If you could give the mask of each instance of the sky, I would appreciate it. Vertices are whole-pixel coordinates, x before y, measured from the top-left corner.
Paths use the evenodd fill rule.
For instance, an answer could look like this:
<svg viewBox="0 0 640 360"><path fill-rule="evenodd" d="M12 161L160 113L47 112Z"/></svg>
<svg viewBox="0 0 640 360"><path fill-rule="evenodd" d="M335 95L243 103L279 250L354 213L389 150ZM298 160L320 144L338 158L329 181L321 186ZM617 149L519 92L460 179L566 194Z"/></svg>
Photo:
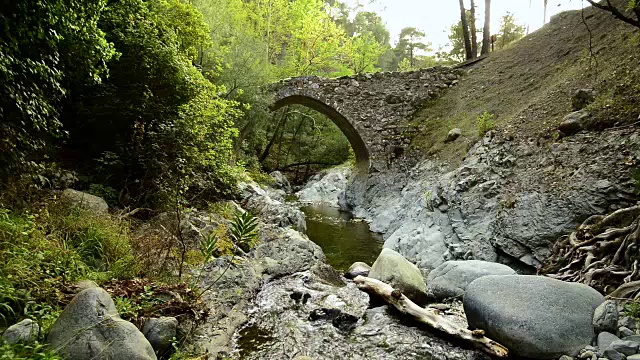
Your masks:
<svg viewBox="0 0 640 360"><path fill-rule="evenodd" d="M359 2L365 10L374 11L381 16L391 34L392 46L396 43L401 29L405 27L415 27L426 33L426 41L432 43L432 47L436 52L441 46L445 47L448 42L449 27L460 19L459 1L455 0L372 0L349 0L345 2L351 6L355 5ZM530 33L543 26L543 0L491 0L491 30L492 34L498 31L501 17L508 11L515 16L519 23L529 27ZM547 22L549 17L566 10L581 9L583 1L586 5L586 0L548 0L548 7ZM484 0L475 0L476 6L477 27L482 28L484 20ZM470 7L470 0L464 0L466 8Z"/></svg>

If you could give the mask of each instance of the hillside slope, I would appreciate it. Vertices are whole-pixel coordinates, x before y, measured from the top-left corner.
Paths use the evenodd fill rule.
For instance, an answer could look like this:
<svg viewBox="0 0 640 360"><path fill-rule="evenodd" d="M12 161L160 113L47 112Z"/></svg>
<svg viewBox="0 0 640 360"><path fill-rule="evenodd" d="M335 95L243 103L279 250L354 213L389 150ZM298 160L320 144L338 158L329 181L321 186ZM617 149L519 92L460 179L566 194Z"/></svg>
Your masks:
<svg viewBox="0 0 640 360"><path fill-rule="evenodd" d="M594 58L590 58L588 34L579 11L560 14L542 29L528 36L510 48L493 54L485 60L473 65L459 83L415 115L413 120L421 129L404 161L397 161L387 172L370 174L367 179L358 179L350 186L347 197L356 215L368 219L373 230L384 234L385 246L398 251L426 272L449 259L476 259L504 262L524 272L533 272L545 262L555 241L573 230L589 216L608 212L635 204L640 198L640 190L631 179L631 172L640 168L640 69L639 32L604 13L586 9L584 15L592 35ZM564 116L571 112L571 92L582 88L592 88L599 92L595 102L588 106L592 128L572 134L560 134L557 129ZM485 111L495 114L496 129L480 136L476 128L476 117ZM462 128L462 136L452 143L443 142L448 132L453 127Z"/></svg>
<svg viewBox="0 0 640 360"><path fill-rule="evenodd" d="M597 117L606 122L603 127L636 121L640 110L640 31L590 6L583 11L572 11L559 14L541 29L527 36L506 49L493 53L486 59L468 68L468 74L461 79L457 87L425 106L423 110L415 115L414 122L421 127L420 135L413 141L413 150L450 161L452 165L457 165L478 137L476 126L476 117L485 111L494 114L497 127L502 133L516 137L532 137L554 141L553 135L562 118L571 110L570 94L577 89L592 88L598 92L598 101L592 106ZM444 144L447 132L456 127L463 129L461 138L453 143ZM589 51L590 36L592 45Z"/></svg>

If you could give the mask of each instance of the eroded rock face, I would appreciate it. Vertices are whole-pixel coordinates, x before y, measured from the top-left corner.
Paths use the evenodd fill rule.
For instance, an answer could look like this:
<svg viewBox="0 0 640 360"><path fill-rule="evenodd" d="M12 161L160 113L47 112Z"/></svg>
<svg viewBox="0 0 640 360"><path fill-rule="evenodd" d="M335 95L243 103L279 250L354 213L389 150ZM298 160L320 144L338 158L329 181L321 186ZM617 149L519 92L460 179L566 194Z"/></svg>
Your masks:
<svg viewBox="0 0 640 360"><path fill-rule="evenodd" d="M463 296L469 284L478 278L489 275L514 275L515 271L507 266L502 264L476 260L468 260L464 261L447 261L429 273L426 281L428 289L431 295L438 299L442 299Z"/></svg>
<svg viewBox="0 0 640 360"><path fill-rule="evenodd" d="M281 227L290 227L301 232L306 232L306 224L304 214L299 209L292 205L288 204L283 201L272 198L268 192L255 183L242 183L238 185L242 199L241 205L245 208L258 216L260 221L267 223L274 224Z"/></svg>
<svg viewBox="0 0 640 360"><path fill-rule="evenodd" d="M581 132L556 142L533 138L514 139L491 132L473 146L460 166L452 170L444 164L432 160L402 163L386 172L371 174L367 179L357 178L349 185L346 195L356 217L368 219L372 231L384 233L385 247L394 249L426 271L432 270L447 260L464 260L473 259L504 263L521 272L533 273L548 257L552 245L559 237L573 231L588 215L609 213L613 210L634 205L638 198L628 176L633 163L640 158L640 129L627 128L593 132Z"/></svg>
<svg viewBox="0 0 640 360"><path fill-rule="evenodd" d="M424 279L419 269L413 264L406 260L403 256L388 248L384 248L372 266L369 273L369 277L380 280L390 285L399 290L410 299L421 306L427 302L427 290Z"/></svg>
<svg viewBox="0 0 640 360"><path fill-rule="evenodd" d="M76 295L58 318L51 329L47 339L50 347L66 358L77 360L125 359L138 360L144 360L157 359L151 345L140 331L131 323L120 318L109 294L103 288L91 288L82 291Z"/></svg>
<svg viewBox="0 0 640 360"><path fill-rule="evenodd" d="M590 344L595 335L592 325L593 311L604 301L604 297L595 290L583 284L569 283L541 276L516 275L490 276L478 278L470 284L464 296L464 308L470 329L484 329L487 336L506 346L513 355L541 359L556 359L563 355L575 356L581 349Z"/></svg>
<svg viewBox="0 0 640 360"><path fill-rule="evenodd" d="M311 178L309 182L305 185L303 189L296 193L300 202L305 203L326 203L338 208L341 195L346 191L348 180L352 172L351 168L344 166L330 169L325 173L319 174Z"/></svg>

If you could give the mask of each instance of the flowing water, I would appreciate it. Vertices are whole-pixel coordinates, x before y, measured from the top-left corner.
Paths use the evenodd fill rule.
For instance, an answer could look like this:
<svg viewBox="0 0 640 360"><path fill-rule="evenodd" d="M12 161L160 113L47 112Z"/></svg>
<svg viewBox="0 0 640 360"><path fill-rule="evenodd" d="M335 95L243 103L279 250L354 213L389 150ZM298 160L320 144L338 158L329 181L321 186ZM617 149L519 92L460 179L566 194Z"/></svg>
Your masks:
<svg viewBox="0 0 640 360"><path fill-rule="evenodd" d="M383 240L381 235L370 231L367 223L358 219L354 219L351 213L341 211L337 208L324 204L313 204L300 208L306 214L307 232L308 237L322 248L330 265L340 272L346 271L353 262L360 261L372 265L382 249Z"/></svg>

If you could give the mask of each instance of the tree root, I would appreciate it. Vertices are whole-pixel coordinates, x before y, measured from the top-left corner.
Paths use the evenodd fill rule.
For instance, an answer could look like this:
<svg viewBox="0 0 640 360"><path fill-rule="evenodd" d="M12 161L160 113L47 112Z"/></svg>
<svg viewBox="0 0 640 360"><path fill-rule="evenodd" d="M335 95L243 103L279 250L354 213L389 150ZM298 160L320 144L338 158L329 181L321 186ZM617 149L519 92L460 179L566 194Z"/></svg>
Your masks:
<svg viewBox="0 0 640 360"><path fill-rule="evenodd" d="M575 232L561 237L553 246L551 255L539 271L539 273L561 280L585 283L605 293L613 291L617 297L627 297L634 296L640 291L640 285L633 291L623 289L624 285L640 282L640 204L627 208L618 210L606 216L598 215L591 216L582 223Z"/></svg>

